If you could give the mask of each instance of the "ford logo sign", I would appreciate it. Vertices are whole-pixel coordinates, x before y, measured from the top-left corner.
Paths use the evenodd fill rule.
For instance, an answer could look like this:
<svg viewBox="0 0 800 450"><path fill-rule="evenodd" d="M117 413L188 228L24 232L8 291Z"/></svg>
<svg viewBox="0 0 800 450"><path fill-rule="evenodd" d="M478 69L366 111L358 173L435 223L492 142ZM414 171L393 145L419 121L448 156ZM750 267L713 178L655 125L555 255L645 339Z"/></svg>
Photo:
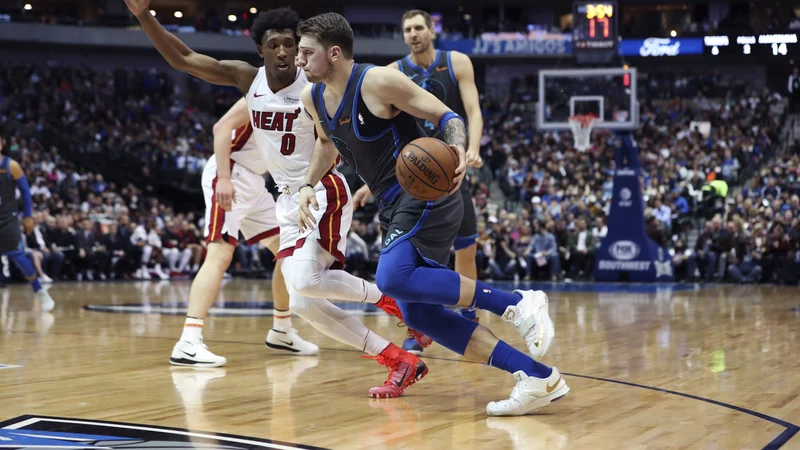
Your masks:
<svg viewBox="0 0 800 450"><path fill-rule="evenodd" d="M659 38L649 38L644 41L639 51L639 52L642 57L653 56L675 56L680 54L680 41L673 42L669 39Z"/></svg>
<svg viewBox="0 0 800 450"><path fill-rule="evenodd" d="M626 240L614 242L609 248L609 253L615 260L628 261L634 259L640 254L640 247L632 241Z"/></svg>

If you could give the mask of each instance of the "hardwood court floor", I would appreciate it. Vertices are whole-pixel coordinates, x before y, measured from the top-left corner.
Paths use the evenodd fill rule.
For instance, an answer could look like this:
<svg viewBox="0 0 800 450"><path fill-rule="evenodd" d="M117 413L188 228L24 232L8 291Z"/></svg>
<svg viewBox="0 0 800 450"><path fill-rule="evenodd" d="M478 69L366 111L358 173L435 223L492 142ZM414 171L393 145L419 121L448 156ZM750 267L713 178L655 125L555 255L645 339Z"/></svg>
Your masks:
<svg viewBox="0 0 800 450"><path fill-rule="evenodd" d="M270 297L269 282L237 280L226 284L216 312L246 316L215 316L206 325L205 336L211 350L228 358L227 368L200 371L169 366L168 358L184 322L180 305L188 296L189 282L161 283L55 284L50 291L58 305L52 313L41 314L27 286L16 285L0 291L0 364L22 366L0 370L0 421L26 415L99 420L231 434L327 448L533 449L668 448L800 448L800 346L800 290L796 287L670 287L565 285L558 288L547 284L557 339L544 362L560 368L573 393L530 417L487 418L485 403L507 397L515 383L511 375L469 361L435 344L425 352L431 373L399 399L373 400L367 397L367 388L384 383L387 372L373 361L321 334L298 318L293 320L302 335L323 347L319 357L294 357L273 353L262 344L271 321L262 302ZM363 319L370 328L399 344L405 334L392 317L367 311ZM523 340L499 318L481 311L481 322L522 350ZM87 310L86 305L112 305L118 312Z"/></svg>

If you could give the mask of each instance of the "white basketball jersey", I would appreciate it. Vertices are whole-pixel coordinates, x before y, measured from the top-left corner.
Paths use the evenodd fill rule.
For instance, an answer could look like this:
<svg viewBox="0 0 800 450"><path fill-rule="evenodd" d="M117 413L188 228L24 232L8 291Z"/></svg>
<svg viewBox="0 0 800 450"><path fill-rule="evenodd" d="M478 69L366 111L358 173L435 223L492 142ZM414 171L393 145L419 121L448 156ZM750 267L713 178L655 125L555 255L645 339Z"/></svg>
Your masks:
<svg viewBox="0 0 800 450"><path fill-rule="evenodd" d="M246 125L233 131L232 135L231 160L238 164L261 176L269 170L268 163L263 154L259 149L253 135L253 128L249 121Z"/></svg>
<svg viewBox="0 0 800 450"><path fill-rule="evenodd" d="M308 83L304 72L298 68L295 83L274 94L268 86L265 68L261 67L246 96L253 133L257 145L267 163L269 172L279 187L290 186L295 190L303 179L309 166L316 139L315 132L315 123L305 110L301 100L302 90Z"/></svg>

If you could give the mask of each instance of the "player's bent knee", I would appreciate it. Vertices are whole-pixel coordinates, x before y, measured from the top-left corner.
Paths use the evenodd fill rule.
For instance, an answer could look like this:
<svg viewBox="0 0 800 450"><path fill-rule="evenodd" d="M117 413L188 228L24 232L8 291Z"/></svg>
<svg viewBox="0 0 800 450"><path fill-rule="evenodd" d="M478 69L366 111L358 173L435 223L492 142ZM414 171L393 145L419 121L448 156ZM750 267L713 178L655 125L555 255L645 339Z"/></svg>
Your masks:
<svg viewBox="0 0 800 450"><path fill-rule="evenodd" d="M322 272L324 269L320 264L314 261L308 260L297 261L290 257L284 263L284 267L283 271L286 283L290 287L302 296L313 297L324 297L327 295L322 284Z"/></svg>
<svg viewBox="0 0 800 450"><path fill-rule="evenodd" d="M378 269L377 267L375 282L379 290L384 294L397 299L405 294L405 290L402 287L402 283L399 276L393 272L389 264L381 264L379 259Z"/></svg>
<svg viewBox="0 0 800 450"><path fill-rule="evenodd" d="M389 251L380 256L376 273L376 283L380 291L385 294L400 300L411 300L425 293L425 283L421 283L415 280L415 275L420 266L420 260L417 251L409 241L405 241L398 244Z"/></svg>

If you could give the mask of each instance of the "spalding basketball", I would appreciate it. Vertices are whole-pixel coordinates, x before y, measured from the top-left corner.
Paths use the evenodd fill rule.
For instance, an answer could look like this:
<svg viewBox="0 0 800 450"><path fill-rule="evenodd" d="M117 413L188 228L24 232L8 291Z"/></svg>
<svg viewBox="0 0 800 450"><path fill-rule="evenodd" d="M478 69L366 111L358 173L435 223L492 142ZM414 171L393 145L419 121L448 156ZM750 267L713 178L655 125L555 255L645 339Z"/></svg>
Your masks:
<svg viewBox="0 0 800 450"><path fill-rule="evenodd" d="M430 201L439 199L446 195L454 186L455 170L458 166L458 154L441 140L429 137L416 139L405 146L396 161L396 173L399 183L406 192L419 200Z"/></svg>

